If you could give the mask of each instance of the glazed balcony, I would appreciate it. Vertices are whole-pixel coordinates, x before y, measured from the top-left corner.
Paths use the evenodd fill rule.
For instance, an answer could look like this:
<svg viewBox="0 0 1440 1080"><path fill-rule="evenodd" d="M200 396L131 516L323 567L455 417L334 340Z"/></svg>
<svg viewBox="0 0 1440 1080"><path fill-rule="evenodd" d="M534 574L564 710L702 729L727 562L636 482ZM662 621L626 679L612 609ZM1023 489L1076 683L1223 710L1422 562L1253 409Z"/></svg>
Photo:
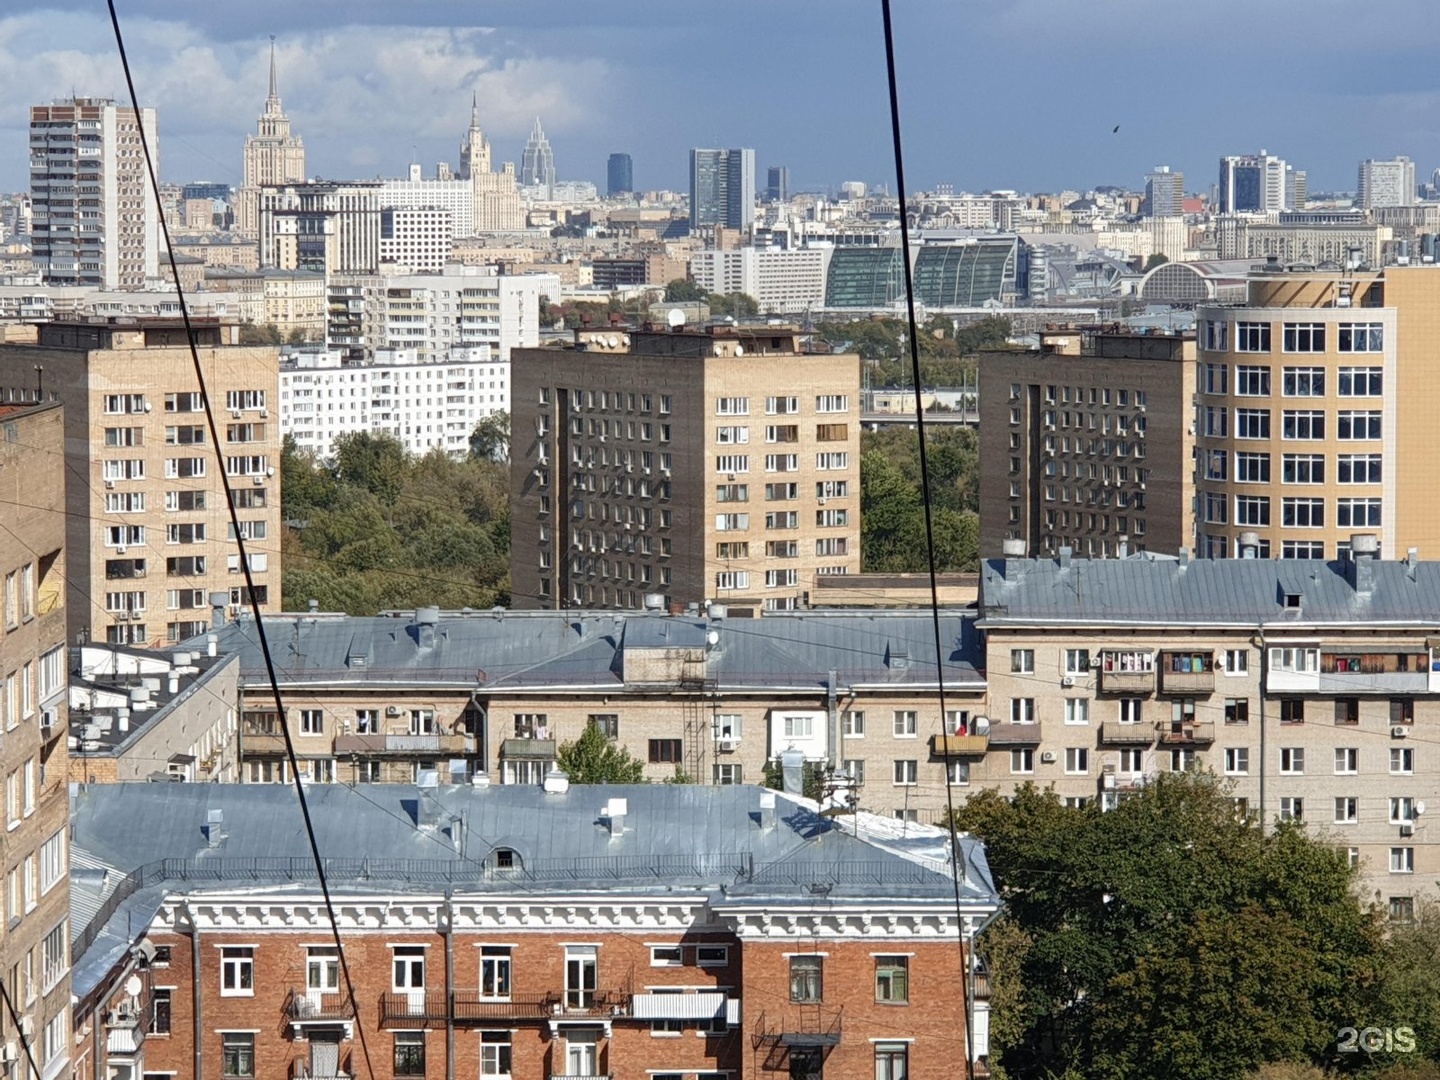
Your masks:
<svg viewBox="0 0 1440 1080"><path fill-rule="evenodd" d="M475 740L473 736L462 734L393 734L362 733L335 736L334 751L337 755L348 754L367 756L395 755L400 756L421 755L462 756L475 753Z"/></svg>
<svg viewBox="0 0 1440 1080"><path fill-rule="evenodd" d="M990 738L988 734L970 734L960 735L933 735L931 741L933 755L940 757L947 757L973 755L983 755L988 749Z"/></svg>

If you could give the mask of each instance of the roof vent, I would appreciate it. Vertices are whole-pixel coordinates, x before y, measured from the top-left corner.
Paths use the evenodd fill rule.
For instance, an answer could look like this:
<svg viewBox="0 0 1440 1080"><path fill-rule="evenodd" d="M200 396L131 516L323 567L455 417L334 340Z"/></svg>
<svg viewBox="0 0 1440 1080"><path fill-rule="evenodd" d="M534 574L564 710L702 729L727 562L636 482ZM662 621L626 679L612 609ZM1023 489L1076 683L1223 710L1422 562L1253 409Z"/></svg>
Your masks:
<svg viewBox="0 0 1440 1080"><path fill-rule="evenodd" d="M783 751L780 755L783 781L783 790L788 795L803 797L803 777L805 761L804 753L792 746Z"/></svg>
<svg viewBox="0 0 1440 1080"><path fill-rule="evenodd" d="M660 611L664 609L665 605L665 599L663 594L655 593L646 593L644 596L644 608L648 611Z"/></svg>
<svg viewBox="0 0 1440 1080"><path fill-rule="evenodd" d="M1240 534L1238 543L1241 559L1257 559L1259 554L1259 533L1254 531L1245 531Z"/></svg>
<svg viewBox="0 0 1440 1080"><path fill-rule="evenodd" d="M431 606L417 609L415 613L415 621L417 628L418 643L421 648L432 648L435 643L435 629L439 621L440 611L438 607Z"/></svg>
<svg viewBox="0 0 1440 1080"><path fill-rule="evenodd" d="M546 774L543 781L543 790L548 794L567 794L570 784L568 774L553 765Z"/></svg>
<svg viewBox="0 0 1440 1080"><path fill-rule="evenodd" d="M624 834L625 828L625 819L628 813L628 802L626 798L613 797L608 800L606 805L602 810L602 816L606 819L611 836L618 837Z"/></svg>
<svg viewBox="0 0 1440 1080"><path fill-rule="evenodd" d="M1178 565L1182 570L1188 566L1190 559L1190 548L1182 546L1178 549L1177 557Z"/></svg>
<svg viewBox="0 0 1440 1080"><path fill-rule="evenodd" d="M1060 570L1070 570L1073 557L1073 548L1069 546L1063 546L1059 548L1058 557L1058 565Z"/></svg>
<svg viewBox="0 0 1440 1080"><path fill-rule="evenodd" d="M773 790L762 790L759 796L759 824L764 831L774 828L776 821L776 796Z"/></svg>

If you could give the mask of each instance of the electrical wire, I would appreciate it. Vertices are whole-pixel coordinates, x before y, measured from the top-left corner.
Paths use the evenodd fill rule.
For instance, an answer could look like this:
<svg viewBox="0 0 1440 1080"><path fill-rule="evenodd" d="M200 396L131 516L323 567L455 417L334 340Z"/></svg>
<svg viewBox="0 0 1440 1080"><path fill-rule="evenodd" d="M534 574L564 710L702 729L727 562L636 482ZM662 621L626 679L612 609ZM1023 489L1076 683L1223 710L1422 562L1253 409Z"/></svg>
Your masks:
<svg viewBox="0 0 1440 1080"><path fill-rule="evenodd" d="M30 1069L30 1076L38 1078L43 1075L37 1064L33 1054L33 1048L29 1038L26 1034L9 989L4 979L0 977L0 995L7 1013L18 1035Z"/></svg>
<svg viewBox="0 0 1440 1080"><path fill-rule="evenodd" d="M179 272L167 222L159 215L162 238L165 245L205 416L217 462L230 520L236 535L240 567L256 623L257 633L294 778L294 784L319 884L327 912L351 1006L359 1017L360 1010L325 869L298 766L298 761L263 623L263 614L255 592L253 576L229 480L222 465L218 426L199 354L195 330ZM163 203L154 157L139 101L114 0L106 1L146 167L150 190L157 208ZM375 1075L364 1024L356 1024L368 1075L374 1080Z"/></svg>
<svg viewBox="0 0 1440 1080"><path fill-rule="evenodd" d="M891 0L881 0L881 4L893 153L897 186L912 384L915 394L915 415L933 629L941 737L946 737L945 667L942 635L931 483L926 441L926 418L922 400L918 318L916 312L904 172L904 160L891 4ZM945 791L951 843L951 868L960 962L961 1001L964 1017L966 1080L974 1080L974 1041L970 1003L969 968L964 932L965 922L960 882L961 842L955 826L952 775L947 763L945 770Z"/></svg>

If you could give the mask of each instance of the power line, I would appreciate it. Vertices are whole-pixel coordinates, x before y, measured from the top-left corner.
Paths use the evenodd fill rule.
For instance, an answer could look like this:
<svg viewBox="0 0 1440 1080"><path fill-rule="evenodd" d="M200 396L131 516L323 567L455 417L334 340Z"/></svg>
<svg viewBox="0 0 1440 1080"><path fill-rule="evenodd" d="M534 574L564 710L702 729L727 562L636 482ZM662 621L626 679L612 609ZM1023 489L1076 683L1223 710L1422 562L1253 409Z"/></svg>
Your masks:
<svg viewBox="0 0 1440 1080"><path fill-rule="evenodd" d="M300 780L297 758L264 628L261 607L255 595L253 576L229 480L222 466L220 477L239 552L240 569L244 576L247 596L253 611L261 649L270 681L306 833L337 950L337 956L346 984L351 1006L359 1017L360 1012L323 861L316 836L304 787ZM165 245L199 391L217 462L221 466L219 431L198 350L197 341L167 224L162 213L159 223ZM162 202L157 170L140 106L114 0L106 0L145 162L151 191L158 209ZM364 1025L356 1024L368 1073L373 1080L375 1076Z"/></svg>

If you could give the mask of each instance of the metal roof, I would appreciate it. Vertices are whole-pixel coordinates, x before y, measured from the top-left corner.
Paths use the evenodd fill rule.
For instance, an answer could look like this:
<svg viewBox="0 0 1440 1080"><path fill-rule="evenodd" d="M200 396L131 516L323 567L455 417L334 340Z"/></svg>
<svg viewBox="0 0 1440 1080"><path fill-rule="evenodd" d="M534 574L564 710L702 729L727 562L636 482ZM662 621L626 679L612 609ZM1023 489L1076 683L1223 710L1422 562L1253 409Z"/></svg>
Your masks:
<svg viewBox="0 0 1440 1080"><path fill-rule="evenodd" d="M981 626L1083 624L1285 627L1344 626L1362 628L1389 625L1431 628L1440 626L1440 561L1385 561L1362 557L1357 560L1330 561L1290 559L1192 559L1145 555L1116 559L991 559L981 567Z"/></svg>
<svg viewBox="0 0 1440 1080"><path fill-rule="evenodd" d="M623 675L624 649L706 649L706 684L718 691L754 689L802 691L822 690L833 670L838 687L888 685L900 688L936 685L933 628L928 610L896 611L812 611L739 618L605 611L442 613L428 645L409 614L373 617L295 613L264 617L271 651L283 683L396 682L507 692L593 686L615 691L653 689L653 684L627 687ZM946 685L983 687L973 615L957 610L941 614ZM255 622L244 618L219 630L219 651L241 653L242 681L253 683L264 677Z"/></svg>

